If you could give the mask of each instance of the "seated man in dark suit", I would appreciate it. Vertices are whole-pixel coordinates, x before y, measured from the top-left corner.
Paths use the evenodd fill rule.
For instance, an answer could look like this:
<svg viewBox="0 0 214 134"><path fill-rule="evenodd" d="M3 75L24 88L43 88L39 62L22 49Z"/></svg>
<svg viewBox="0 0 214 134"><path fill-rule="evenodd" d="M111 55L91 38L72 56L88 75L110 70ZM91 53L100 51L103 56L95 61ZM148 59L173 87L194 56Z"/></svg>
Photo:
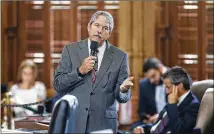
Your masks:
<svg viewBox="0 0 214 134"><path fill-rule="evenodd" d="M183 68L179 67L174 67L170 69L163 75L163 80L166 87L166 92L168 96L168 103L160 113L158 119L154 125L150 126L147 125L135 128L133 133L147 133L145 134L154 133L165 133L170 132L175 133L179 132L180 133L184 133L191 132L193 129L196 123L197 116L199 108L199 103L198 99L194 96L190 90L190 87L192 82L190 77L186 71Z"/></svg>
<svg viewBox="0 0 214 134"><path fill-rule="evenodd" d="M162 75L167 71L167 67L164 66L161 62L161 61L156 58L152 57L145 59L145 61L143 67L143 73L145 74L146 78L142 78L139 82L139 101L138 112L140 119L140 120L136 122L130 127L130 131L133 131L134 128L140 125L144 124L155 123L156 119L157 121L158 114L163 108L166 104L166 98L165 87L161 78Z"/></svg>

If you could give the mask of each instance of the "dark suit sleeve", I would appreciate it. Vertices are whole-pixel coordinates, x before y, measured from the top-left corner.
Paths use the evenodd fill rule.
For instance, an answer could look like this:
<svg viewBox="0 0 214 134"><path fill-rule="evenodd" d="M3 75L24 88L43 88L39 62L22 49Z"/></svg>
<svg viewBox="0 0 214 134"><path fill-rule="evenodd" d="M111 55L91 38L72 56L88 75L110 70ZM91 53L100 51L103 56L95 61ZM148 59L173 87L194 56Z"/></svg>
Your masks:
<svg viewBox="0 0 214 134"><path fill-rule="evenodd" d="M122 95L120 91L120 86L123 82L124 80L128 78L129 74L128 59L128 55L126 54L123 59L120 69L118 76L117 82L116 85L115 92L116 100L120 103L125 103L130 100L131 96L131 93L130 88L126 93L122 93Z"/></svg>
<svg viewBox="0 0 214 134"><path fill-rule="evenodd" d="M144 87L144 83L145 82L141 81L139 83L139 95L138 108L138 112L141 122L144 118L144 115L147 114L147 105L146 107L147 103L147 99L145 98Z"/></svg>
<svg viewBox="0 0 214 134"><path fill-rule="evenodd" d="M185 111L183 115L182 114L178 114L178 108L176 104L169 104L166 106L166 110L170 120L169 123L169 127L171 132L191 132L194 127L196 123L197 116L199 108L199 103L192 103L191 105L185 108Z"/></svg>
<svg viewBox="0 0 214 134"><path fill-rule="evenodd" d="M65 46L63 50L61 58L58 66L55 72L54 79L54 87L56 91L60 93L61 92L67 91L73 88L79 84L80 84L79 82L84 78L79 77L76 69L73 69L75 71L72 71L72 64L71 60L69 55L67 46Z"/></svg>

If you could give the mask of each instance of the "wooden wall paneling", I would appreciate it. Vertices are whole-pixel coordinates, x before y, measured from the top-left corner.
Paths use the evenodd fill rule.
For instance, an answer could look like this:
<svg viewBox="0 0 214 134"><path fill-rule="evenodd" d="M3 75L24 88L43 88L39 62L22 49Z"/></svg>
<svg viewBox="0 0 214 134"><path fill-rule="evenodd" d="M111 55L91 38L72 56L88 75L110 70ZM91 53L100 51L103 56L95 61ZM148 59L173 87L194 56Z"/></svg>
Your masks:
<svg viewBox="0 0 214 134"><path fill-rule="evenodd" d="M168 27L169 25L169 11L170 13L169 8L169 2L165 1L166 2L162 2L164 10L163 8L163 13L164 11L163 15L165 16L163 16L164 20L164 26Z"/></svg>
<svg viewBox="0 0 214 134"><path fill-rule="evenodd" d="M1 19L1 58L2 56L1 61L1 82L3 83L7 83L8 81L8 53L7 54L8 50L8 45L7 36L5 31L8 25L7 21L8 11L7 13L8 2L6 1L1 1L1 16L2 14Z"/></svg>
<svg viewBox="0 0 214 134"><path fill-rule="evenodd" d="M1 53L2 59L1 64L3 65L1 69L1 78L3 77L2 82L1 80L2 84L7 84L9 88L10 86L9 81L12 81L14 78L14 72L15 74L13 67L15 66L13 60L18 60L16 59L12 59L15 57L14 48L13 50L15 35L16 37L16 32L14 24L14 7L15 9L14 5L17 4L13 1L2 1L1 4L1 11L2 15L1 28L2 28L1 39L2 46ZM6 108L1 108L1 112L3 112L1 118L1 120L3 116L6 116L8 118L5 120L6 125L7 123L7 128L10 129L12 128L12 112L10 107ZM7 98L9 97L7 94L5 97L7 96ZM4 121L1 121L1 123L4 122ZM8 103L10 102L5 102Z"/></svg>
<svg viewBox="0 0 214 134"><path fill-rule="evenodd" d="M198 80L203 80L207 78L207 74L206 71L207 73L206 60L206 51L207 45L206 28L206 11L205 7L206 5L206 1L199 1L198 4Z"/></svg>
<svg viewBox="0 0 214 134"><path fill-rule="evenodd" d="M155 24L156 24L155 20L155 16L156 2L144 2L143 11L143 34L144 32L143 36L144 40L143 42L144 46L144 57L156 56L155 53Z"/></svg>
<svg viewBox="0 0 214 134"><path fill-rule="evenodd" d="M156 3L160 3L161 12L159 25L156 25L156 37L157 39L155 43L156 47L159 47L159 49L157 57L162 61L164 65L169 66L170 64L169 58L170 56L170 51L169 32L170 28L169 30L169 2L165 1L161 1L163 2L158 2ZM156 14L158 14L157 11ZM157 23L157 20L156 21Z"/></svg>
<svg viewBox="0 0 214 134"><path fill-rule="evenodd" d="M118 34L119 32L118 39L118 47L123 50L128 54L129 58L130 75L131 73L132 75L132 67L133 69L132 62L132 58L133 60L132 53L132 21L132 2L130 1L119 2L119 7L120 7L118 11Z"/></svg>
<svg viewBox="0 0 214 134"><path fill-rule="evenodd" d="M12 70L13 74L13 82L17 81L18 69L19 65L19 61L18 56L19 52L17 51L19 46L18 47L17 38L17 33L16 31L13 39L13 72ZM17 13L18 2L14 1L12 3L12 27L15 29L17 29L17 21L18 23L17 19L18 11Z"/></svg>
<svg viewBox="0 0 214 134"><path fill-rule="evenodd" d="M106 9L104 10L108 12L113 16L114 20L114 28L109 39L107 40L115 46L118 46L118 34L119 36L118 27L118 16L119 18L118 13L118 9Z"/></svg>
<svg viewBox="0 0 214 134"><path fill-rule="evenodd" d="M6 49L4 52L7 56L6 63L5 63L7 67L5 71L6 71L5 75L7 75L7 80L4 82L9 83L16 81L17 76L18 58L17 54L18 54L17 50L16 50L18 46L17 45L17 10L17 2L15 1L7 1L3 2L7 4L6 9L6 15L7 15L5 19L6 23L7 23L5 28L4 29L4 33L6 37L5 38L6 44L3 44ZM10 73L9 71L10 69Z"/></svg>
<svg viewBox="0 0 214 134"><path fill-rule="evenodd" d="M61 32L62 28L61 30L62 21L61 23L62 18L61 20L62 16L61 12L63 11L54 9L51 11L53 11L54 23L53 21L54 25L54 32L53 30L54 37L54 41L61 41L61 34L62 30ZM59 42L55 43L57 42L54 42L55 47L58 46L56 47L60 47L61 43ZM61 51L60 52L61 54Z"/></svg>
<svg viewBox="0 0 214 134"><path fill-rule="evenodd" d="M70 5L70 16L69 21L70 19L70 26L69 24L70 28L70 41L73 42L77 41L77 2L76 1L72 1Z"/></svg>
<svg viewBox="0 0 214 134"><path fill-rule="evenodd" d="M169 2L170 8L170 30L171 28L170 33L170 42L171 40L170 47L170 66L173 66L178 65L178 55L180 51L179 46L178 36L178 32L177 25L178 27L177 20L177 5L176 7L177 2L173 1L174 2Z"/></svg>
<svg viewBox="0 0 214 134"><path fill-rule="evenodd" d="M98 1L97 8L97 10L104 10L104 4L105 6L104 1Z"/></svg>
<svg viewBox="0 0 214 134"><path fill-rule="evenodd" d="M177 59L179 67L180 66L181 66L186 69L193 79L193 80L197 80L197 73L198 75L197 66L197 57L191 56L193 55L197 55L198 47L197 43L198 27L197 19L198 19L197 9L193 9L188 7L191 6L197 6L197 3L189 3L185 1L181 2L178 2L176 3L177 13L176 12L177 20L177 24L176 26L178 30L178 34L177 37L179 45L178 59Z"/></svg>
<svg viewBox="0 0 214 134"><path fill-rule="evenodd" d="M20 47L20 42L19 44L20 38L19 34L20 30L19 27L18 27L20 23L18 21L17 17L19 12L18 8L19 4L19 2L15 1L6 1L2 2L2 20L2 49L3 51L2 56L4 57L2 63L2 70L3 74L2 75L3 79L2 79L4 83L8 83L10 85L15 82L17 81L18 65L19 67L20 59L20 51L22 51L22 49ZM10 73L9 71L10 69Z"/></svg>
<svg viewBox="0 0 214 134"><path fill-rule="evenodd" d="M61 17L62 15L61 22L61 34L60 32L61 36L61 41L64 41L69 39L68 36L69 38L69 34L70 32L68 27L69 25L69 19L70 13L69 15L70 11L71 10L66 9L62 9L61 12Z"/></svg>
<svg viewBox="0 0 214 134"><path fill-rule="evenodd" d="M44 60L45 65L44 68L45 76L44 74L45 80L44 78L46 87L48 89L53 86L50 85L52 85L53 77L54 76L50 75L54 73L51 73L51 61L50 40L50 3L49 1L45 1L44 6L44 12L43 16L44 24L44 43L43 48L44 46L43 50L45 55Z"/></svg>
<svg viewBox="0 0 214 134"><path fill-rule="evenodd" d="M143 76L142 68L144 59L148 57L155 56L155 36L156 18L155 20L156 15L155 12L157 7L156 2L133 2L132 9L132 59L132 66L133 74L135 77L134 85L135 83L135 85L132 98L132 117L133 121L139 120L137 111L138 109L138 99L139 93L138 95L139 87L139 81Z"/></svg>
<svg viewBox="0 0 214 134"><path fill-rule="evenodd" d="M132 75L135 77L134 82L134 86L132 89L132 98L130 103L131 103L132 110L131 121L128 123L132 123L134 121L138 120L137 110L138 108L138 92L139 88L138 85L139 81L143 76L142 71L142 67L144 58L152 56L155 56L155 17L156 3L154 2L138 2L134 1L130 2L125 1L127 2L120 2L119 5L120 6L119 11L119 22L118 27L119 31L119 43L118 47L128 53L130 61L129 64L131 72L131 76ZM127 106L129 105L128 103Z"/></svg>
<svg viewBox="0 0 214 134"><path fill-rule="evenodd" d="M155 10L156 17L156 27L157 27L155 31L155 38L156 36L155 43L155 49L156 57L160 59L161 61L162 57L161 52L161 47L162 47L160 43L160 41L163 35L164 28L161 27L162 23L161 19L163 18L161 18L163 15L163 8L160 1L159 3L158 1L156 11Z"/></svg>
<svg viewBox="0 0 214 134"><path fill-rule="evenodd" d="M207 34L206 32L207 40L207 52L206 52L209 57L208 56L207 59L207 67L208 79L214 79L214 65L213 60L214 62L214 57L210 57L210 56L214 55L214 30L213 26L214 20L214 4L212 3L208 3L207 1L206 6L206 13L207 17L206 24Z"/></svg>
<svg viewBox="0 0 214 134"><path fill-rule="evenodd" d="M18 58L19 58L18 62L19 64L25 59L25 55L27 51L27 44L26 39L27 37L25 24L28 14L27 8L28 10L28 4L25 4L25 1L19 1L18 4L18 15L17 13L18 17L18 38L17 43L18 41L18 46L19 46L17 50L18 52Z"/></svg>
<svg viewBox="0 0 214 134"><path fill-rule="evenodd" d="M128 1L124 1L119 3L119 8L120 6L118 13L118 30L119 34L118 47L128 53L130 59L131 59L131 55L132 48L131 44L132 38L132 31L131 33L132 27L132 23L131 19L132 15L131 4L133 2ZM130 64L131 65L131 60L130 61L129 60ZM131 68L131 67L130 65L130 70Z"/></svg>
<svg viewBox="0 0 214 134"><path fill-rule="evenodd" d="M132 74L135 78L134 82L134 86L132 92L132 113L132 122L138 120L138 116L137 112L138 108L138 102L139 82L140 78L141 80L142 74L143 56L145 51L143 51L143 47L145 46L145 34L147 34L144 30L145 22L144 18L145 8L144 6L145 2L133 2L132 5L132 29L131 33L132 37L132 50L131 48L132 52Z"/></svg>
<svg viewBox="0 0 214 134"><path fill-rule="evenodd" d="M79 30L78 28L79 32L78 30L79 37L78 35L78 40L83 40L87 38L88 38L88 33L87 26L90 19L94 12L95 14L96 10L97 9L93 9L87 8L89 9L79 9L78 12L78 16L81 18L78 18L78 22Z"/></svg>
<svg viewBox="0 0 214 134"><path fill-rule="evenodd" d="M132 2L130 1L122 1L119 3L118 18L118 34L119 32L118 39L118 47L123 50L127 53L129 57L129 62L130 74L131 76L133 71L132 62L132 26ZM124 110L122 112L122 109L124 105L128 107L129 107L128 104L129 106L131 102L125 104L119 105L119 125L120 125L119 127L121 130L123 126L124 128L124 124L131 123L130 121L132 117L128 117L129 116L128 112L130 111ZM123 117L123 115L126 115L127 117ZM123 118L125 118L130 118L127 120ZM136 90L132 88L132 92L134 90Z"/></svg>

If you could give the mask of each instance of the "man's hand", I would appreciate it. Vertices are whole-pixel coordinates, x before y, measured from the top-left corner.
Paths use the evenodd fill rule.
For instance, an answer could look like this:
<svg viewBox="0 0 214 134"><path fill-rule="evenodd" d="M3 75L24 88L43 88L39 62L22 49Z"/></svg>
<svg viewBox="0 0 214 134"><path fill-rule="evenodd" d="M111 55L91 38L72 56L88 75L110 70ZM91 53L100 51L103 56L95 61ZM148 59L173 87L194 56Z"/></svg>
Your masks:
<svg viewBox="0 0 214 134"><path fill-rule="evenodd" d="M146 123L155 123L157 119L159 114L156 114L152 116L148 114L146 115L148 119L144 119L143 122Z"/></svg>
<svg viewBox="0 0 214 134"><path fill-rule="evenodd" d="M168 103L171 104L176 104L178 101L178 97L179 99L178 94L178 87L174 85L173 84L172 94L171 92L168 96Z"/></svg>
<svg viewBox="0 0 214 134"><path fill-rule="evenodd" d="M79 68L79 72L84 75L85 74L86 74L93 69L94 65L95 65L95 61L96 57L92 56L90 56L85 59L84 60L82 64Z"/></svg>
<svg viewBox="0 0 214 134"><path fill-rule="evenodd" d="M146 114L146 118L145 119L144 118L142 122L148 124L146 123L150 123L149 120L151 116L152 115Z"/></svg>
<svg viewBox="0 0 214 134"><path fill-rule="evenodd" d="M149 123L155 123L157 119L159 114L155 114L155 115L149 117Z"/></svg>
<svg viewBox="0 0 214 134"><path fill-rule="evenodd" d="M123 93L128 91L133 85L132 81L134 78L135 77L130 77L128 78L121 84L120 89L122 93L123 91Z"/></svg>
<svg viewBox="0 0 214 134"><path fill-rule="evenodd" d="M140 127L136 127L133 132L135 133L133 134L144 134L145 132L144 133L144 128Z"/></svg>

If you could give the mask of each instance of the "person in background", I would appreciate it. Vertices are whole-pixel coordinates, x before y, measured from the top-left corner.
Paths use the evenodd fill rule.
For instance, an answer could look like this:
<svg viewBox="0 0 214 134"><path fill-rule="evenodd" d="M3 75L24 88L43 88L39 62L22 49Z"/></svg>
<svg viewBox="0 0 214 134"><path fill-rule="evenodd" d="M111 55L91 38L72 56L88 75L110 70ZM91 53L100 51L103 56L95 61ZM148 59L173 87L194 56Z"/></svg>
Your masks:
<svg viewBox="0 0 214 134"><path fill-rule="evenodd" d="M134 133L143 133L147 134L152 133L152 134L179 133L192 133L192 131L195 126L199 108L200 104L198 100L193 94L190 89L192 84L192 80L187 72L183 68L179 67L176 66L168 70L163 76L163 81L166 87L166 92L168 96L168 104L164 107L160 113L158 118L155 124L151 126L148 125L140 126L134 129Z"/></svg>
<svg viewBox="0 0 214 134"><path fill-rule="evenodd" d="M12 84L11 90L12 94L12 98L11 100L13 104L24 104L36 102L43 100L46 98L46 90L45 86L42 82L36 81L37 75L37 67L35 63L31 60L27 59L23 61L19 67L18 72L18 83L13 85ZM19 107L15 107L14 110L16 118L17 117L23 117L31 115L35 114L34 113L33 111L37 111L37 105L33 105L35 106L30 106L28 109Z"/></svg>
<svg viewBox="0 0 214 134"><path fill-rule="evenodd" d="M139 82L139 95L138 110L138 114L140 118L140 120L136 122L130 127L130 131L131 131L136 127L139 125L146 124L150 124L154 123L157 119L159 113L163 108L166 104L167 100L166 99L165 87L161 78L162 75L167 71L167 67L163 65L161 61L154 57L150 57L146 59L145 59L143 67L143 73L144 73L146 77L141 79Z"/></svg>

